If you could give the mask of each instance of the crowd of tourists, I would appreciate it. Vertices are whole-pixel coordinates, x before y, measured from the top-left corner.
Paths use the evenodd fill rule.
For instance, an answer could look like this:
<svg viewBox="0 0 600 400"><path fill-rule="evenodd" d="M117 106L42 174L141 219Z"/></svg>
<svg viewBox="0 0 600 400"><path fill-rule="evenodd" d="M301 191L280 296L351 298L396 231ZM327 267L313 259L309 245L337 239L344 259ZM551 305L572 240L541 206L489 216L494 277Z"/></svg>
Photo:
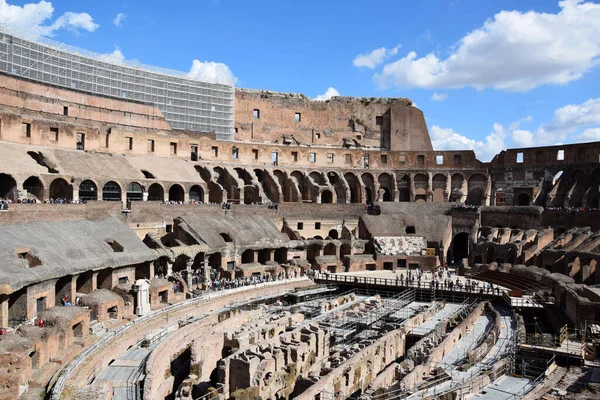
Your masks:
<svg viewBox="0 0 600 400"><path fill-rule="evenodd" d="M557 211L566 212L570 214L580 213L585 212L595 212L600 211L600 207L564 207L550 206L545 208L546 211Z"/></svg>
<svg viewBox="0 0 600 400"><path fill-rule="evenodd" d="M424 272L420 267L413 270L408 270L406 278L403 272L396 276L397 283L402 285L421 287L423 281L423 286L427 285L431 289L456 290L461 291L485 293L500 294L500 287L492 285L493 283L485 283L473 279L463 277L464 281L453 272L449 270L447 266L443 266L435 272L431 273ZM432 278L427 277L430 273Z"/></svg>
<svg viewBox="0 0 600 400"><path fill-rule="evenodd" d="M454 205L451 210L453 211L451 212L477 212L479 208L479 206L471 205Z"/></svg>

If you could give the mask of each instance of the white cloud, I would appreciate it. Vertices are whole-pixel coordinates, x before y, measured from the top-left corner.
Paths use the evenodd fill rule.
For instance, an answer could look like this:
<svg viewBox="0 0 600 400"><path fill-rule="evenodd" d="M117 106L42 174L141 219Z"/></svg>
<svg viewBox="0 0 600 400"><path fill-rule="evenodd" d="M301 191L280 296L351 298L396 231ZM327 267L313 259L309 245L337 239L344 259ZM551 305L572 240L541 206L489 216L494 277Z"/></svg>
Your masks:
<svg viewBox="0 0 600 400"><path fill-rule="evenodd" d="M339 92L333 87L329 87L324 94L319 95L314 98L314 100L319 101L325 101L330 99L335 96L339 96Z"/></svg>
<svg viewBox="0 0 600 400"><path fill-rule="evenodd" d="M434 150L471 150L475 151L477 158L482 161L490 161L497 153L506 148L505 141L506 134L503 125L495 123L491 133L487 135L483 141L478 141L467 137L456 132L450 128L442 128L436 125L432 126L431 131L432 142Z"/></svg>
<svg viewBox="0 0 600 400"><path fill-rule="evenodd" d="M81 29L91 32L95 31L99 26L88 13L82 13L66 12L60 16L53 22L49 24L45 24L51 20L54 9L51 2L41 1L37 3L29 3L22 6L9 5L5 0L0 0L0 25L9 30L30 38L36 39L42 36L53 36L56 31L60 29L67 29L77 32Z"/></svg>
<svg viewBox="0 0 600 400"><path fill-rule="evenodd" d="M578 135L575 134L585 127L593 127L600 124L600 98L592 98L580 104L570 104L555 110L553 120L549 123L540 125L535 131L518 130L518 125L512 134L514 142L518 145L524 147L535 146L552 145L564 142L570 140L581 141L600 140L595 134L596 129L589 129Z"/></svg>
<svg viewBox="0 0 600 400"><path fill-rule="evenodd" d="M114 25L120 28L122 27L125 21L126 17L127 17L125 13L118 13L114 19L113 22Z"/></svg>
<svg viewBox="0 0 600 400"><path fill-rule="evenodd" d="M586 130L579 135L577 137L578 140L583 142L592 141L600 141L600 128L591 128Z"/></svg>
<svg viewBox="0 0 600 400"><path fill-rule="evenodd" d="M554 118L550 128L554 129L562 129L573 130L582 126L600 124L600 97L590 99L579 105L573 104L565 106L556 110L555 109Z"/></svg>
<svg viewBox="0 0 600 400"><path fill-rule="evenodd" d="M382 87L395 86L401 88L450 88L473 87L479 90L488 87L511 91L525 91L546 84L564 84L580 78L588 71L600 64L600 4L578 0L565 0L558 3L561 9L557 14L535 12L501 11L478 28L461 38L448 57L442 60L433 52L419 58L413 50L397 61L384 65L382 72L374 75L375 81Z"/></svg>
<svg viewBox="0 0 600 400"><path fill-rule="evenodd" d="M433 101L441 102L446 100L448 96L447 93L442 93L434 92L430 98Z"/></svg>
<svg viewBox="0 0 600 400"><path fill-rule="evenodd" d="M99 58L104 61L116 64L123 64L125 60L125 57L118 47L112 53L102 54L101 54Z"/></svg>
<svg viewBox="0 0 600 400"><path fill-rule="evenodd" d="M382 63L387 59L396 55L401 46L399 45L391 49L388 49L384 47L379 48L374 50L369 53L365 54L358 54L353 61L353 65L357 67L365 67L370 69L374 69L378 65Z"/></svg>
<svg viewBox="0 0 600 400"><path fill-rule="evenodd" d="M187 76L190 78L212 83L216 83L234 85L237 81L232 72L226 64L213 62L202 62L197 59L193 60L191 68Z"/></svg>

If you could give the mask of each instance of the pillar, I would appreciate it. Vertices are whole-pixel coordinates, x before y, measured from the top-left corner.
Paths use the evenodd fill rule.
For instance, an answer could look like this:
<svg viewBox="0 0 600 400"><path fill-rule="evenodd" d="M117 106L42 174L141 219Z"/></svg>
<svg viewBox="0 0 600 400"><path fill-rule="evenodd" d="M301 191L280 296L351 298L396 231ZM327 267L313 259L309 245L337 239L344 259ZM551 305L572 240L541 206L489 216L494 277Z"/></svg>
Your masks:
<svg viewBox="0 0 600 400"><path fill-rule="evenodd" d="M413 202L415 201L415 192L416 192L415 188L414 179L415 175L414 173L410 173L409 176L410 184L409 193L410 197L410 201Z"/></svg>
<svg viewBox="0 0 600 400"><path fill-rule="evenodd" d="M433 175L430 171L428 174L428 180L426 192L426 201L429 202L433 202L433 180L432 182Z"/></svg>
<svg viewBox="0 0 600 400"><path fill-rule="evenodd" d="M275 249L270 249L269 258L270 261L275 261Z"/></svg>
<svg viewBox="0 0 600 400"><path fill-rule="evenodd" d="M8 297L9 296L4 295L0 296L0 327L5 328L9 327L9 304Z"/></svg>
<svg viewBox="0 0 600 400"><path fill-rule="evenodd" d="M444 200L445 202L449 202L451 200L452 190L451 181L451 177L450 173L447 173L446 176L446 184L444 196Z"/></svg>

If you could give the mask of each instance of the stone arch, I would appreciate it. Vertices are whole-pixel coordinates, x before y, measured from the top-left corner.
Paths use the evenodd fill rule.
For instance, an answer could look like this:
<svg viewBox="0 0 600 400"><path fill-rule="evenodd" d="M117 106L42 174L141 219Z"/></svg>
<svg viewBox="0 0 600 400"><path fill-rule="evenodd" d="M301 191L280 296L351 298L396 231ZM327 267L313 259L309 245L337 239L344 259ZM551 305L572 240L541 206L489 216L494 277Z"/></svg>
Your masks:
<svg viewBox="0 0 600 400"><path fill-rule="evenodd" d="M36 199L42 200L44 195L44 186L42 182L39 177L35 176L31 176L25 180L23 185L23 189L27 191L28 194L32 194ZM0 199L4 196L0 195ZM1 188L0 192L2 192Z"/></svg>
<svg viewBox="0 0 600 400"><path fill-rule="evenodd" d="M244 185L244 204L249 204L260 203L260 198L258 190L256 187L250 185L246 185L245 187Z"/></svg>
<svg viewBox="0 0 600 400"><path fill-rule="evenodd" d="M228 171L223 168L219 166L215 166L213 169L217 176L216 182L226 191L228 201L240 199L238 183L235 179L229 175Z"/></svg>
<svg viewBox="0 0 600 400"><path fill-rule="evenodd" d="M173 184L169 189L169 201L183 202L185 199L185 194L184 190L182 186L178 184Z"/></svg>
<svg viewBox="0 0 600 400"><path fill-rule="evenodd" d="M128 202L133 201L142 201L143 199L143 189L142 185L136 182L132 182L127 185L126 195L126 199Z"/></svg>
<svg viewBox="0 0 600 400"><path fill-rule="evenodd" d="M463 191L464 180L464 176L459 173L454 173L451 178L451 202L461 202L464 194Z"/></svg>
<svg viewBox="0 0 600 400"><path fill-rule="evenodd" d="M17 184L15 179L11 175L3 173L0 173L0 199L5 197L17 200L13 194L13 190L17 188Z"/></svg>
<svg viewBox="0 0 600 400"><path fill-rule="evenodd" d="M318 185L325 185L325 180L321 172L315 171L311 172L310 171L309 177Z"/></svg>
<svg viewBox="0 0 600 400"><path fill-rule="evenodd" d="M485 191L487 184L487 178L482 174L477 173L471 176L468 181L468 191L466 204L470 205L483 205L485 202Z"/></svg>
<svg viewBox="0 0 600 400"><path fill-rule="evenodd" d="M298 202L298 197L296 192L293 188L291 183L289 179L286 179L285 173L280 170L274 170L273 175L277 180L282 191L283 197L284 202Z"/></svg>
<svg viewBox="0 0 600 400"><path fill-rule="evenodd" d="M190 201L194 201L199 203L203 203L204 201L204 189L199 185L194 185L190 188L189 193L189 197Z"/></svg>
<svg viewBox="0 0 600 400"><path fill-rule="evenodd" d="M258 252L258 262L262 264L265 264L270 261L270 259L271 249L265 248L267 249L260 249Z"/></svg>
<svg viewBox="0 0 600 400"><path fill-rule="evenodd" d="M326 173L330 183L333 187L336 193L337 203L347 203L346 194L346 186L344 181L336 171L330 171Z"/></svg>
<svg viewBox="0 0 600 400"><path fill-rule="evenodd" d="M590 189L587 201L587 207L596 208L600 208L600 168L593 170L590 176L591 187Z"/></svg>
<svg viewBox="0 0 600 400"><path fill-rule="evenodd" d="M148 200L151 201L164 201L164 189L162 185L158 183L154 183L148 187Z"/></svg>
<svg viewBox="0 0 600 400"><path fill-rule="evenodd" d="M332 241L325 246L323 251L323 255L327 256L328 255L337 255L337 246Z"/></svg>
<svg viewBox="0 0 600 400"><path fill-rule="evenodd" d="M414 176L415 196L415 202L423 202L427 201L427 193L428 181L429 179L427 175L422 173L419 173Z"/></svg>
<svg viewBox="0 0 600 400"><path fill-rule="evenodd" d="M397 175L397 184L399 196L399 202L411 202L410 195L410 189L411 185L410 182L410 178L408 174L401 173Z"/></svg>
<svg viewBox="0 0 600 400"><path fill-rule="evenodd" d="M282 264L287 263L288 259L288 249L283 247L275 250L274 258L277 263Z"/></svg>
<svg viewBox="0 0 600 400"><path fill-rule="evenodd" d="M275 182L269 174L265 170L259 169L254 169L253 171L258 181L262 186L264 194L271 202L275 202L279 201L279 193Z"/></svg>
<svg viewBox="0 0 600 400"><path fill-rule="evenodd" d="M361 203L362 201L361 185L358 179L354 173L349 172L343 175L349 185L350 191L350 203Z"/></svg>
<svg viewBox="0 0 600 400"><path fill-rule="evenodd" d="M370 173L366 172L361 175L361 178L363 182L365 188L365 192L366 202L368 203L372 203L375 199L374 194L375 196L375 183L373 175Z"/></svg>
<svg viewBox="0 0 600 400"><path fill-rule="evenodd" d="M121 186L117 183L113 181L108 181L110 182L105 183L103 187L102 194L102 201L122 201L122 191Z"/></svg>
<svg viewBox="0 0 600 400"><path fill-rule="evenodd" d="M490 245L488 246L487 246L485 251L486 257L486 263L489 264L495 261L494 260L495 247L491 245Z"/></svg>
<svg viewBox="0 0 600 400"><path fill-rule="evenodd" d="M391 174L385 172L378 175L378 182L380 186L380 191L382 191L381 198L384 202L389 202L394 200L394 196L393 179Z"/></svg>
<svg viewBox="0 0 600 400"><path fill-rule="evenodd" d="M328 233L327 237L328 236L331 239L338 239L339 237L339 233L337 229L331 229Z"/></svg>
<svg viewBox="0 0 600 400"><path fill-rule="evenodd" d="M242 264L254 263L254 250L250 249L246 249L242 254L241 259Z"/></svg>
<svg viewBox="0 0 600 400"><path fill-rule="evenodd" d="M314 263L315 262L315 258L321 254L322 245L316 243L312 243L307 246L307 259L310 263Z"/></svg>
<svg viewBox="0 0 600 400"><path fill-rule="evenodd" d="M252 177L248 170L238 167L233 169L237 172L237 174L239 179L243 180L244 184L247 185L252 185Z"/></svg>
<svg viewBox="0 0 600 400"><path fill-rule="evenodd" d="M432 179L433 198L433 202L441 203L445 202L445 195L447 180L446 176L442 174L435 174Z"/></svg>
<svg viewBox="0 0 600 400"><path fill-rule="evenodd" d="M452 253L452 257L448 257L449 261L453 261L454 263L458 263L462 262L462 259L469 257L469 234L466 232L460 232L455 235L452 241L452 247L451 245Z"/></svg>
<svg viewBox="0 0 600 400"><path fill-rule="evenodd" d="M340 248L340 258L342 258L347 255L351 255L352 253L352 249L351 245L347 243L343 243Z"/></svg>
<svg viewBox="0 0 600 400"><path fill-rule="evenodd" d="M98 192L96 183L91 180L85 180L80 183L79 188L79 199L85 201L96 201L98 198Z"/></svg>
<svg viewBox="0 0 600 400"><path fill-rule="evenodd" d="M49 192L49 197L53 199L63 199L72 200L73 196L73 192L72 185L68 183L65 179L61 178L57 178L50 183Z"/></svg>
<svg viewBox="0 0 600 400"><path fill-rule="evenodd" d="M569 191L569 206L574 207L582 207L584 198L586 190L589 184L589 180L587 175L583 171L578 169L574 171L571 175L571 187Z"/></svg>
<svg viewBox="0 0 600 400"><path fill-rule="evenodd" d="M320 197L320 203L324 204L328 204L333 203L333 194L330 189L325 189L321 192Z"/></svg>

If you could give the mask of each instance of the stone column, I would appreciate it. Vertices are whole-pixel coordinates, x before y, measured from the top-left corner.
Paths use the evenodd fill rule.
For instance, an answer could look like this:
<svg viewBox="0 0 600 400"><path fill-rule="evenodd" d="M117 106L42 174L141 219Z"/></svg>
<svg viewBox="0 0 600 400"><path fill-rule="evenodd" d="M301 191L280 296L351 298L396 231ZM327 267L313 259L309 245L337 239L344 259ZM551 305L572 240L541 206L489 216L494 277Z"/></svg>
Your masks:
<svg viewBox="0 0 600 400"><path fill-rule="evenodd" d="M270 249L269 260L271 261L275 261L275 249Z"/></svg>
<svg viewBox="0 0 600 400"><path fill-rule="evenodd" d="M445 202L449 202L451 200L452 192L451 177L450 173L447 173L446 176L446 186L444 195L445 199Z"/></svg>
<svg viewBox="0 0 600 400"><path fill-rule="evenodd" d="M135 310L135 315L140 316L146 314L150 312L149 289L149 284L147 280L141 279L136 281L132 288L136 291L136 300L137 306Z"/></svg>
<svg viewBox="0 0 600 400"><path fill-rule="evenodd" d="M9 327L9 300L8 302L9 297L2 295L4 296L0 296L0 327L5 328Z"/></svg>
<svg viewBox="0 0 600 400"><path fill-rule="evenodd" d="M426 194L426 201L429 202L433 202L433 180L432 182L433 174L430 172L428 172L428 180Z"/></svg>
<svg viewBox="0 0 600 400"><path fill-rule="evenodd" d="M415 191L416 193L414 179L415 175L414 173L410 173L409 176L410 184L409 193L410 197L410 201L413 202L415 201Z"/></svg>

